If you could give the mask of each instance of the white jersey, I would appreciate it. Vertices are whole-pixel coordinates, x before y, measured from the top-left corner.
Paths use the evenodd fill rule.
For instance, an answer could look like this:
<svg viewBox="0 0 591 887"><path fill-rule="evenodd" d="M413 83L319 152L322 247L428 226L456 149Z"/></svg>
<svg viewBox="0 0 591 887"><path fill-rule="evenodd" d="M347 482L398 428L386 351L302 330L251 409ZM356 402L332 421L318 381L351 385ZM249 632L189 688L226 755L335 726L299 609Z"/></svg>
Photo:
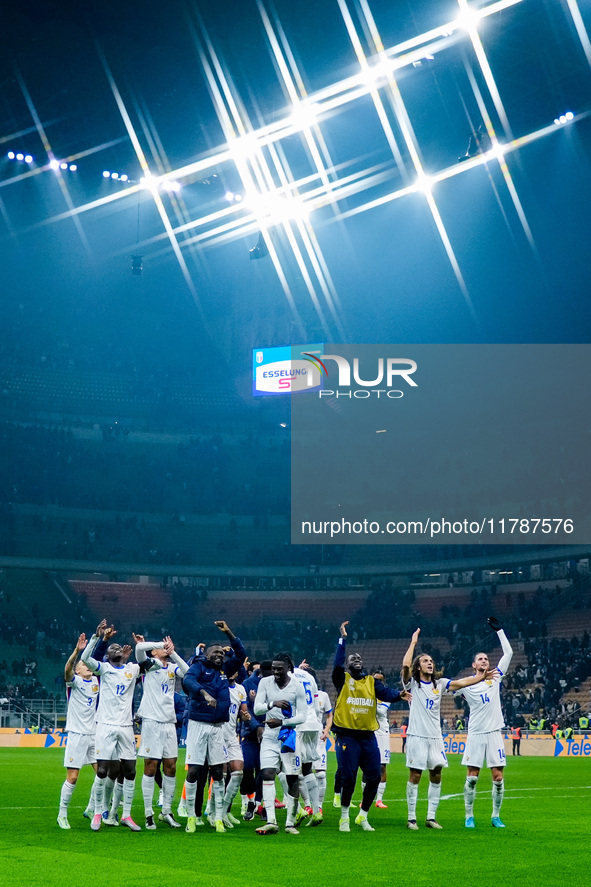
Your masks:
<svg viewBox="0 0 591 887"><path fill-rule="evenodd" d="M254 715L259 718L264 715L266 720L280 720L283 726L295 727L306 722L308 708L304 688L295 677L291 676L286 686L280 689L273 676L261 678L258 686L254 704ZM271 703L281 700L288 701L291 705L291 716L285 716L280 709ZM280 728L266 728L266 733L278 734ZM314 729L318 729L316 721ZM271 709L267 708L270 703Z"/></svg>
<svg viewBox="0 0 591 887"><path fill-rule="evenodd" d="M98 663L99 669L95 672L100 678L100 690L99 703L97 711L97 723L121 726L131 726L133 722L132 706L136 680L140 672L140 666L134 663L129 663L119 666L114 666L108 662Z"/></svg>
<svg viewBox="0 0 591 887"><path fill-rule="evenodd" d="M502 729L504 725L504 720L501 707L500 696L501 681L510 664L513 651L503 631L499 631L498 635L503 649L503 655L497 667L500 674L500 679L483 681L458 690L454 695L461 696L468 702L470 709L468 728L468 735L495 732Z"/></svg>
<svg viewBox="0 0 591 887"><path fill-rule="evenodd" d="M229 720L224 725L224 734L231 736L236 734L237 719L241 704L246 702L247 696L244 688L240 683L229 687L230 697Z"/></svg>
<svg viewBox="0 0 591 887"><path fill-rule="evenodd" d="M332 712L332 706L330 698L327 692L319 689L317 698L318 708L318 721L320 729L323 729L325 716L331 712Z"/></svg>
<svg viewBox="0 0 591 887"><path fill-rule="evenodd" d="M377 700L376 711L376 715L378 723L378 729L374 732L382 734L389 735L389 727L388 712L390 707L390 703L379 700Z"/></svg>
<svg viewBox="0 0 591 887"><path fill-rule="evenodd" d="M137 715L144 719L148 719L163 723L176 723L176 716L174 702L175 683L177 675L181 675L181 670L172 663L162 664L155 659L155 663L143 677L143 694Z"/></svg>
<svg viewBox="0 0 591 887"><path fill-rule="evenodd" d="M416 682L412 677L408 687L412 695L409 717L408 734L425 738L441 738L440 704L442 695L448 690L451 680L447 678L439 678L435 684L430 680Z"/></svg>
<svg viewBox="0 0 591 887"><path fill-rule="evenodd" d="M298 727L298 731L314 731L318 730L317 698L318 694L318 689L317 684L314 678L308 671L296 667L293 671L294 677L299 681L303 688L305 693L307 708L307 717L305 722Z"/></svg>
<svg viewBox="0 0 591 887"><path fill-rule="evenodd" d="M99 662L92 657L92 653L99 641L98 636L93 635L82 654L81 660L86 663L90 670L100 678L100 693L97 714L97 724L106 724L118 726L129 726L133 724L132 706L136 680L140 672L140 666L134 663L129 663L115 666L108 662Z"/></svg>
<svg viewBox="0 0 591 887"><path fill-rule="evenodd" d="M67 732L92 735L96 733L96 713L99 690L99 680L94 676L88 679L83 679L80 675L74 674L72 681L66 683L68 700L67 719L65 728Z"/></svg>

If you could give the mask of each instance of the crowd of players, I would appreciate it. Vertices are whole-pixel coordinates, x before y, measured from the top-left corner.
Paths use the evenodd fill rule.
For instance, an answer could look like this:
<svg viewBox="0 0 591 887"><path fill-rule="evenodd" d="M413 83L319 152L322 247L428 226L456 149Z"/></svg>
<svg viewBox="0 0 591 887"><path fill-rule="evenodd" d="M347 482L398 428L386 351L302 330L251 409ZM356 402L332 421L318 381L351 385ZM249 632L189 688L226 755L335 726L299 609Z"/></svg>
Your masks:
<svg viewBox="0 0 591 887"><path fill-rule="evenodd" d="M333 804L340 808L339 832L349 832L353 793L361 770L363 793L355 824L365 831L374 831L367 818L373 804L382 809L390 747L387 711L391 703L403 700L410 706L406 742L408 829L418 831L417 806L419 784L424 770L429 772L426 828L442 829L437 819L442 770L448 766L441 730L440 702L444 693L461 694L470 708L468 737L462 763L468 769L464 791L466 828L475 828L474 801L481 767L490 767L492 779L492 826L504 829L500 814L504 790L505 753L501 731L500 683L511 662L512 649L498 621L493 616L487 620L498 636L503 655L493 670L485 652L474 655L472 676L454 681L438 674L432 657L426 653L414 655L421 629L415 630L402 664L402 691L385 686L381 670L365 671L359 652L347 652L347 622L342 623L331 677L337 694L334 709L327 693L318 689L314 671L305 660L296 668L290 653L278 652L271 661L249 664L244 646L223 620L215 623L228 642L199 645L188 663L176 652L170 636L156 643L134 634L135 662L129 662L133 647L114 642L115 628L102 621L89 641L81 634L65 668L68 703L65 756L66 778L61 788L58 827L69 830L68 809L81 768L88 763L96 772L85 814L94 832L105 826L123 826L134 832L142 830L132 817L137 755L145 760L141 782L146 830L157 830L157 821L177 830L183 827L178 818L186 818L185 832L192 834L207 823L221 834L240 824L231 807L240 791L242 820L260 817L259 836L280 832L276 810L286 808L285 833L296 836L300 823L312 828L322 825L326 789L327 739L333 732L337 761ZM186 724L186 773L178 810L173 814L179 734ZM144 686L136 719L141 720L141 741L136 753L133 706L134 690L138 681ZM283 788L283 803L276 798L276 778ZM186 695L174 693L178 679Z"/></svg>

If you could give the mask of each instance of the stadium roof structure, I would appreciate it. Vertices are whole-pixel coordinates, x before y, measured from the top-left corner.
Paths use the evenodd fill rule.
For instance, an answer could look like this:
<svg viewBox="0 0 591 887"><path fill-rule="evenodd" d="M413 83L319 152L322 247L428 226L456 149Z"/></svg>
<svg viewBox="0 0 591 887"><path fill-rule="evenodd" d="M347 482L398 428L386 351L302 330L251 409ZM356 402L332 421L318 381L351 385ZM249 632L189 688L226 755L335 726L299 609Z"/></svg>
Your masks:
<svg viewBox="0 0 591 887"><path fill-rule="evenodd" d="M585 252L590 180L587 167L591 81L588 5L574 0L412 0L337 0L333 2L236 0L218 3L184 0L87 3L27 1L5 10L0 68L3 85L0 250L7 283L17 301L32 290L44 292L49 303L63 291L100 290L105 301L120 299L137 283L147 298L165 292L171 312L189 296L196 302L195 335L208 354L229 356L245 346L303 341L578 341L589 325ZM262 234L269 256L249 264L248 253ZM142 282L130 279L133 254L143 259ZM68 269L67 275L51 271L55 262ZM228 312L236 321L229 333Z"/></svg>

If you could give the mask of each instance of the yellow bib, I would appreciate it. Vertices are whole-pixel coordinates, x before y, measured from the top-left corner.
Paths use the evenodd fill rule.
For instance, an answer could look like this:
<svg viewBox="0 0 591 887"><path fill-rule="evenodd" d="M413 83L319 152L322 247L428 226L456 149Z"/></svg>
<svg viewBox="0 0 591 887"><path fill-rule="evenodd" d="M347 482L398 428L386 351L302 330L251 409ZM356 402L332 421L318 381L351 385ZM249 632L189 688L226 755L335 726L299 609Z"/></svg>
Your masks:
<svg viewBox="0 0 591 887"><path fill-rule="evenodd" d="M347 672L345 682L337 698L334 714L334 725L344 729L374 731L378 729L378 723L376 715L376 707L375 684L373 676L367 675L355 681Z"/></svg>

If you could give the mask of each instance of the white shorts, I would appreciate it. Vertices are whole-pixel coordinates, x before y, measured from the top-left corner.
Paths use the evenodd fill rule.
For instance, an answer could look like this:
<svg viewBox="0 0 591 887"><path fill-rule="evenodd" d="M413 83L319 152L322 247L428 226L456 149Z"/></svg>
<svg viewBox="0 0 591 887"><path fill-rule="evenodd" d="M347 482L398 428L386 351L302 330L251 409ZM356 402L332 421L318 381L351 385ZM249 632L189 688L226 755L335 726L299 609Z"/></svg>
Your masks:
<svg viewBox="0 0 591 887"><path fill-rule="evenodd" d="M318 757L314 763L313 770L314 768L314 772L319 772L326 771L327 767L327 757L326 740L319 740L317 746Z"/></svg>
<svg viewBox="0 0 591 887"><path fill-rule="evenodd" d="M297 738L301 753L302 763L312 763L318 759L318 742L320 731L318 730L307 731L297 731Z"/></svg>
<svg viewBox="0 0 591 887"><path fill-rule="evenodd" d="M390 737L389 733L382 733L378 731L375 733L380 753L380 764L388 764L390 761Z"/></svg>
<svg viewBox="0 0 591 887"><path fill-rule="evenodd" d="M281 752L281 743L277 736L270 735L268 728L266 728L261 742L260 751L260 769L273 769L278 772L282 771L287 775L301 775L301 768L302 762L299 744L299 737L296 733L296 745L295 752Z"/></svg>
<svg viewBox="0 0 591 887"><path fill-rule="evenodd" d="M186 763L190 765L203 765L206 759L210 767L226 763L228 759L223 738L223 725L191 720L189 719L187 728L186 749Z"/></svg>
<svg viewBox="0 0 591 887"><path fill-rule="evenodd" d="M231 734L225 734L224 743L226 749L228 761L243 761L243 753L239 739L236 733L233 730Z"/></svg>
<svg viewBox="0 0 591 887"><path fill-rule="evenodd" d="M64 759L64 766L69 769L81 769L84 765L96 763L95 748L95 734L82 734L69 732L67 738Z"/></svg>
<svg viewBox="0 0 591 887"><path fill-rule="evenodd" d="M503 738L500 731L494 732L468 735L462 761L463 766L479 768L483 767L485 760L487 768L498 767L504 767L506 762Z"/></svg>
<svg viewBox="0 0 591 887"><path fill-rule="evenodd" d="M176 759L178 755L178 747L175 723L164 723L144 718L142 722L141 740L138 753L140 757L158 760L167 759Z"/></svg>
<svg viewBox="0 0 591 887"><path fill-rule="evenodd" d="M97 760L135 760L137 755L133 726L122 726L107 724L97 724L95 743L95 752Z"/></svg>
<svg viewBox="0 0 591 887"><path fill-rule="evenodd" d="M441 737L433 738L428 738L411 735L407 735L406 752L406 766L410 769L423 770L432 770L441 767L448 767L443 740Z"/></svg>

